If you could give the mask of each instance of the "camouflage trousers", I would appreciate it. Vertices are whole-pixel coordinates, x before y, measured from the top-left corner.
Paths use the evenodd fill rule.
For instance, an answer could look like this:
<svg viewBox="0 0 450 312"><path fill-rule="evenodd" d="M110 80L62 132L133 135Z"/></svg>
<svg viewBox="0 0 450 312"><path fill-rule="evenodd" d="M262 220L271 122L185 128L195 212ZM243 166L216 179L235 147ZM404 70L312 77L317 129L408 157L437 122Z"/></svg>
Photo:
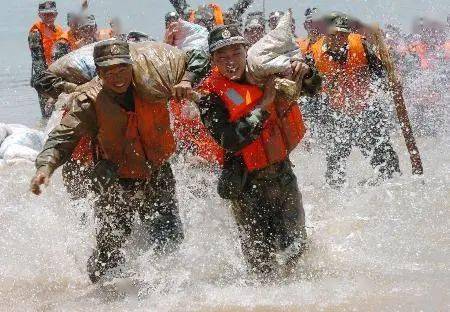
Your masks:
<svg viewBox="0 0 450 312"><path fill-rule="evenodd" d="M306 240L305 221L305 215L302 202L302 197L297 185L297 179L292 170L290 161L286 161L249 174L245 188L237 199L233 200L233 213L239 229L242 252L248 263L252 272L264 276L275 271L282 265L294 265L304 250ZM278 257L289 250L291 251L284 260Z"/></svg>
<svg viewBox="0 0 450 312"><path fill-rule="evenodd" d="M95 205L95 212L97 223L97 247L88 262L88 271L91 281L95 283L109 270L123 263L125 258L121 248L131 233L133 220L136 212L145 227L148 235L146 239L149 243L154 244L156 253L163 253L172 251L180 244L184 237L181 221L175 196L175 180L170 166L167 162L147 180L120 179L116 182L106 191L98 195Z"/></svg>
<svg viewBox="0 0 450 312"><path fill-rule="evenodd" d="M358 147L363 155L370 158L370 164L378 173L378 178L384 179L391 178L395 172L400 172L399 159L392 145L389 134L388 121L388 117L379 105L373 105L356 116L352 116L330 109L326 110L323 117L324 122L323 127L327 166L325 177L327 182L330 186L338 188L345 182L347 159L350 155L353 147Z"/></svg>

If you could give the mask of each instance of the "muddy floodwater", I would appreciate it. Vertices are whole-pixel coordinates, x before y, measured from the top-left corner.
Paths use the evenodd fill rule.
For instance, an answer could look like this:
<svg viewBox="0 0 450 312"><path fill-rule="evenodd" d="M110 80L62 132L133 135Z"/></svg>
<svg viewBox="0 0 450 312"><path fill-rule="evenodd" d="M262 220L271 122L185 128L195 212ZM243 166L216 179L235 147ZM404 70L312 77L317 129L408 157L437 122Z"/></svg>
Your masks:
<svg viewBox="0 0 450 312"><path fill-rule="evenodd" d="M352 310L389 311L445 311L449 309L450 209L450 186L449 142L448 138L419 139L419 145L424 155L425 176L412 177L405 150L400 139L396 140L396 148L400 153L403 175L377 187L358 186L356 182L371 174L367 163L358 152L352 156L349 177L354 182L340 192L332 191L324 186L322 154L316 150L295 152L293 158L304 200L311 246L291 278L272 285L260 286L247 276L229 206L215 194L214 179L210 175L192 168L180 161L174 165L177 181L177 194L187 237L179 251L169 258L155 259L150 251L142 253L130 250L133 266L146 286L119 301L107 302L88 281L85 263L94 245L94 226L91 209L85 201L71 202L64 190L59 172L55 173L54 180L41 197L37 198L29 194L27 188L33 169L31 164L0 167L0 223L3 230L0 240L0 260L1 266L0 305L4 311L92 311L93 307L98 311L225 311L344 311ZM83 212L88 215L86 224L80 222Z"/></svg>
<svg viewBox="0 0 450 312"><path fill-rule="evenodd" d="M137 272L138 285L122 285L127 295L115 299L107 298L87 277L86 262L95 246L95 222L89 200L71 200L65 191L60 170L56 171L50 184L39 198L27 191L35 169L33 163L26 161L0 164L0 311L219 311L223 312L256 311L450 311L450 161L448 67L439 70L443 78L436 80L436 70L404 79L407 105L413 116L412 121L414 129L420 129L420 123L426 123L423 133L418 131L417 139L424 166L424 176L413 176L405 144L397 126L392 131L393 146L399 154L402 174L377 186L369 186L361 183L374 175L368 161L355 149L349 160L348 185L338 192L325 185L325 154L310 136L293 153L291 159L303 195L310 245L291 277L266 285L259 284L247 274L229 204L216 195L217 176L194 165L191 158L174 157L172 163L177 183L177 195L186 237L179 250L170 256L158 258L141 240L140 224L136 223L134 232L126 248L130 270ZM36 0L8 1L8 7L0 13L0 123L18 123L42 130L46 124L40 119L36 93L29 87L30 59L26 38L28 29L35 17ZM161 38L163 16L171 7L158 1L117 1L92 1L94 12L103 26L108 16L123 14L126 27L147 30L154 38ZM444 19L449 10L448 1L417 1L417 6L407 5L410 1L378 1L370 7L367 1L356 4L352 13L371 19L386 15L386 20L405 24L422 11ZM426 95L431 86L439 96L439 105L431 105ZM61 5L60 23L64 23L65 14L70 7L67 1L58 1ZM349 11L355 0L339 3L333 8ZM150 5L159 20L150 21L144 14ZM294 10L294 15L302 16L304 8L313 1L307 1ZM292 1L279 0L281 8L288 8ZM268 1L271 10L276 7L275 1ZM134 14L125 14L127 5ZM322 1L326 7L336 2ZM390 13L382 13L385 4ZM232 1L218 1L226 6Z"/></svg>

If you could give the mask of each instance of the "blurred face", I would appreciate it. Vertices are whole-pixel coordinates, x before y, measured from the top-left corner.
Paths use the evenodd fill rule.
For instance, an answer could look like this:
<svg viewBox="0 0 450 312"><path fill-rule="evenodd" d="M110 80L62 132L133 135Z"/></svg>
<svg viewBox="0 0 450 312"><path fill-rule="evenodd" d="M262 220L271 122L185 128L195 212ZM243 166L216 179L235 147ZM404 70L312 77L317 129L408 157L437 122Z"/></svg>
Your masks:
<svg viewBox="0 0 450 312"><path fill-rule="evenodd" d="M132 66L128 64L120 64L104 67L98 67L98 72L99 76L102 80L104 87L118 94L122 94L126 92L131 84L132 80Z"/></svg>
<svg viewBox="0 0 450 312"><path fill-rule="evenodd" d="M218 69L221 74L228 79L233 80L239 80L243 78L246 68L246 54L247 50L243 44L236 44L225 47L213 52L212 59L213 66L217 66Z"/></svg>
<svg viewBox="0 0 450 312"><path fill-rule="evenodd" d="M39 16L42 22L48 26L54 26L55 21L58 14L56 13L39 13Z"/></svg>
<svg viewBox="0 0 450 312"><path fill-rule="evenodd" d="M119 34L121 34L122 30L122 26L120 21L118 20L112 20L110 23L111 29L112 29L114 33Z"/></svg>

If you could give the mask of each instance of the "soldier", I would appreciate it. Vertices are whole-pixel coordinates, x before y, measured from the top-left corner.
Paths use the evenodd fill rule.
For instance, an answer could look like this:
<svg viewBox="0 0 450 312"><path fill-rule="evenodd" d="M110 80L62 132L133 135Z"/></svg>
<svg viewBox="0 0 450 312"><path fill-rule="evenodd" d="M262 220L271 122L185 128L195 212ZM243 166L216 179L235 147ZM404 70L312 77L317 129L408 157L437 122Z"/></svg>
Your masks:
<svg viewBox="0 0 450 312"><path fill-rule="evenodd" d="M206 94L198 100L202 120L218 144L226 151L225 160L218 188L220 196L232 201L233 213L239 228L242 250L252 272L264 276L281 268L286 268L295 263L304 250L306 237L304 212L301 197L288 155L301 140L305 131L300 110L295 101L286 99L278 95L274 87L274 79L270 79L264 86L264 90L246 81L246 56L248 43L234 24L216 27L210 34L209 43L213 68L208 78L201 84L200 91ZM296 61L292 63L292 80L303 83L304 92L316 93L318 86L312 83L315 79L313 71L304 63Z"/></svg>
<svg viewBox="0 0 450 312"><path fill-rule="evenodd" d="M185 0L169 0L174 7L179 16L185 20L202 25L203 26L210 30L215 26L225 24L242 24L242 17L247 9L253 2L253 0L238 0L232 7L227 10L222 10L219 5L212 3L199 6L196 10L191 9Z"/></svg>
<svg viewBox="0 0 450 312"><path fill-rule="evenodd" d="M148 228L148 240L155 243L157 252L164 252L172 250L183 240L183 232L175 195L175 180L168 160L176 148L171 129L166 99L151 101L141 98L133 82L133 70L128 43L118 40L109 40L98 43L93 51L98 77L77 89L70 111L50 134L42 152L38 156L36 162L37 171L31 183L32 193L40 194L40 185L47 184L54 170L68 160L81 137L86 135L93 138L97 152L94 160L93 189L97 196L94 206L99 226L97 233L97 247L88 262L88 271L91 281L95 283L109 271L125 261L121 248L131 230L134 213L138 212L142 221ZM189 83L172 87L179 94L189 94ZM164 45L156 48L165 51L173 48ZM174 57L180 57L181 53L173 50ZM171 68L177 72L182 73L181 69ZM176 62L172 67L184 62Z"/></svg>
<svg viewBox="0 0 450 312"><path fill-rule="evenodd" d="M40 19L32 25L30 29L28 39L32 60L32 69L31 86L34 87L36 80L48 66L53 62L54 44L65 34L61 26L55 24L55 21L58 14L55 1L44 1L39 4L38 10ZM51 110L48 105L48 98L42 95L38 92L39 101L42 117L49 117L51 114Z"/></svg>
<svg viewBox="0 0 450 312"><path fill-rule="evenodd" d="M383 89L385 70L381 61L368 41L362 35L351 32L348 17L334 13L330 18L327 34L321 37L310 48L310 56L314 61L317 69L324 78L324 91L326 97L321 107L323 111L319 113L326 143L327 159L326 181L334 188L340 188L345 181L346 161L350 154L353 146L359 147L364 155L371 158L371 165L378 170L377 177L371 182L375 183L381 179L391 178L396 172L400 172L398 157L391 144L388 130L386 126L387 116L380 97L377 97Z"/></svg>

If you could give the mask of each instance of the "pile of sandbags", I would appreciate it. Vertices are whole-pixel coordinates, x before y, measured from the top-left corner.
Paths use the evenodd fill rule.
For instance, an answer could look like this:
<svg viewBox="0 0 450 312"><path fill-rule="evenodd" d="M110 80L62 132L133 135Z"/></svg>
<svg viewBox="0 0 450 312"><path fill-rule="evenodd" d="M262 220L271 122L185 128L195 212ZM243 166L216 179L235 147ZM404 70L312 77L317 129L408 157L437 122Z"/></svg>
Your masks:
<svg viewBox="0 0 450 312"><path fill-rule="evenodd" d="M292 32L292 14L289 10L280 20L280 21L276 28L267 34L249 49L247 58L249 79L255 83L259 84L263 84L265 80L270 76L278 74L288 74L291 69L291 62L292 60L301 58L301 53Z"/></svg>
<svg viewBox="0 0 450 312"><path fill-rule="evenodd" d="M44 140L44 134L37 130L31 129L25 126L16 124L4 124L0 123L0 158L1 162L12 163L23 160L33 162L43 146Z"/></svg>

